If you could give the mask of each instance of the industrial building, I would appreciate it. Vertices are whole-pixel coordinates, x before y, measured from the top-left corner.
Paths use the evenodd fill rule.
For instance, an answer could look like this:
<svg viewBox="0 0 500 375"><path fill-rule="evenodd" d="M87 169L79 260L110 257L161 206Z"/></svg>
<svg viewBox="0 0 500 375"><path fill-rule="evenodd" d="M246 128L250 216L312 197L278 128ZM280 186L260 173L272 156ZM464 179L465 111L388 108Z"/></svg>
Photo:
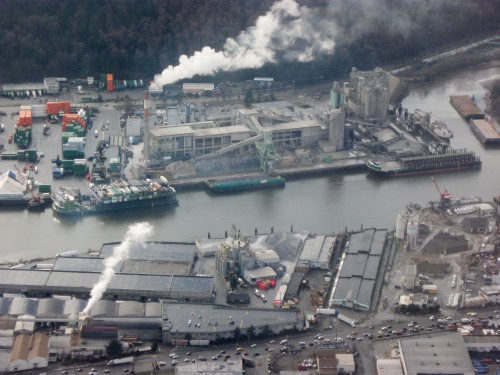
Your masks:
<svg viewBox="0 0 500 375"><path fill-rule="evenodd" d="M33 369L42 369L48 366L49 336L44 333L38 333L36 334L22 334L14 337L14 341L8 362L7 371L11 372L28 370Z"/></svg>
<svg viewBox="0 0 500 375"><path fill-rule="evenodd" d="M218 151L223 148L241 142L250 138L250 132L244 125L238 125L226 127L213 127L199 128L189 125L180 125L178 126L157 126L150 129L150 133L149 144L144 146L150 148L150 157L157 160L161 160L170 157L186 157L190 158L212 153Z"/></svg>
<svg viewBox="0 0 500 375"><path fill-rule="evenodd" d="M319 346L316 350L317 375L322 375L354 374L355 370L355 363L353 354L349 350L324 347Z"/></svg>
<svg viewBox="0 0 500 375"><path fill-rule="evenodd" d="M348 87L344 87L346 96L346 103L348 107L355 115L367 118L386 118L389 104L389 73L377 67L374 71L360 71L353 67L350 76L350 82Z"/></svg>
<svg viewBox="0 0 500 375"><path fill-rule="evenodd" d="M128 259L123 260L118 263L116 272L102 299L117 300L133 300L140 301L166 299L181 301L188 301L209 302L213 300L214 282L213 277L199 277L189 276L192 270L195 258L196 250L194 244L184 243L149 242L144 249L138 245L131 248ZM119 243L104 244L98 256L82 257L58 256L53 265L44 265L44 269L0 269L0 292L5 293L14 293L21 294L27 297L47 297L55 295L65 295L83 299L87 299L93 286L97 283L104 268L104 259L112 255L114 247Z"/></svg>
<svg viewBox="0 0 500 375"><path fill-rule="evenodd" d="M349 241L346 244L346 249L340 261L339 270L333 285L332 292L331 304L362 310L369 311L371 304L374 290L379 274L380 264L386 241L387 230L383 230L369 229L362 232L351 234Z"/></svg>
<svg viewBox="0 0 500 375"><path fill-rule="evenodd" d="M213 341L224 338L233 338L236 326L244 335L250 327L254 327L256 335L269 330L276 334L285 330L297 329L302 330L304 326L304 317L302 311L275 309L243 309L211 305L177 304L163 303L163 313L162 339L164 344L168 344L172 340L185 339L187 334L192 339L201 339Z"/></svg>
<svg viewBox="0 0 500 375"><path fill-rule="evenodd" d="M296 269L297 270L305 273L312 269L316 269L317 268L325 270L330 269L330 263L336 239L336 236L327 236L322 235L306 239L301 253L297 262Z"/></svg>
<svg viewBox="0 0 500 375"><path fill-rule="evenodd" d="M455 332L450 334L428 337L423 337L416 339L399 340L399 348L401 361L405 375L430 374L453 375L459 374L468 375L474 375L474 371L468 351L461 334Z"/></svg>
<svg viewBox="0 0 500 375"><path fill-rule="evenodd" d="M222 362L203 362L201 361L184 365L180 365L176 366L175 371L175 375L242 375L246 373L243 369L243 364L242 360L233 360L229 359L229 360Z"/></svg>

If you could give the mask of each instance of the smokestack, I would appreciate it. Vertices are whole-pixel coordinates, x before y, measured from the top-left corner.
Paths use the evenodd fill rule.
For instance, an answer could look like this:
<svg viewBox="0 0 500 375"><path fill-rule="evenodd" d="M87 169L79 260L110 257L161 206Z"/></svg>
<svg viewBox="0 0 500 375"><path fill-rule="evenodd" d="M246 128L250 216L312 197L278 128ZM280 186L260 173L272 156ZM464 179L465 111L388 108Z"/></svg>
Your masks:
<svg viewBox="0 0 500 375"><path fill-rule="evenodd" d="M149 134L150 128L149 130L150 110L149 91L145 91L144 98L144 135L143 158L146 165L149 163L150 155Z"/></svg>

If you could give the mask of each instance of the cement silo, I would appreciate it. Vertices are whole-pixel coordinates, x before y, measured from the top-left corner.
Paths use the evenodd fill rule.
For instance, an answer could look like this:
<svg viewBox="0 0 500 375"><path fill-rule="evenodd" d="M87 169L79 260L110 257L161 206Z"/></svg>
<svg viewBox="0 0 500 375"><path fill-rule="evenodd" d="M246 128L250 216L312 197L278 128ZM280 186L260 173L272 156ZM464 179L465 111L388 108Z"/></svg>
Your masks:
<svg viewBox="0 0 500 375"><path fill-rule="evenodd" d="M395 235L396 239L404 241L407 223L407 214L406 212L402 212L398 214L397 218Z"/></svg>
<svg viewBox="0 0 500 375"><path fill-rule="evenodd" d="M339 84L338 82L334 82L330 95L330 107L335 109L340 108L342 108L344 104L345 96L343 90L343 89Z"/></svg>
<svg viewBox="0 0 500 375"><path fill-rule="evenodd" d="M418 215L414 215L409 218L407 225L407 245L409 249L414 249L416 248L418 244L419 226L419 220Z"/></svg>
<svg viewBox="0 0 500 375"><path fill-rule="evenodd" d="M335 146L335 151L339 151L344 149L344 143L345 121L345 111L341 108L332 108L329 112L329 142Z"/></svg>
<svg viewBox="0 0 500 375"><path fill-rule="evenodd" d="M413 290L415 286L417 278L417 266L415 262L411 260L411 261L405 263L404 284L405 289Z"/></svg>

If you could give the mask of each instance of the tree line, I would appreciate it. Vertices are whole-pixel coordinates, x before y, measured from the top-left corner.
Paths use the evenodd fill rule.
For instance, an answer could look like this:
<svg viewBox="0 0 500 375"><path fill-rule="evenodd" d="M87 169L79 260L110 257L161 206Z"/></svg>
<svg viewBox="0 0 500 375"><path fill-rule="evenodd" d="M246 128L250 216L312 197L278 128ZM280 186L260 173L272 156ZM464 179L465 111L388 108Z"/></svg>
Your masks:
<svg viewBox="0 0 500 375"><path fill-rule="evenodd" d="M46 76L84 77L112 72L117 79L150 79L169 65L177 65L180 54L190 55L208 45L220 51L228 37L235 37L254 23L258 16L265 14L274 2L273 0L83 0L1 0L0 8L0 84L8 82L39 81ZM298 0L300 4L324 9L325 13L338 18L339 37L335 53L307 63L293 62L266 65L258 70L245 70L220 76L228 79L239 80L251 78L257 75L271 76L278 80L306 80L312 77L326 79L346 75L354 65L362 70L405 60L456 42L498 29L498 12L500 0L464 0L459 2L448 0L409 2L401 0L378 0L383 10L372 19L364 19L357 8L334 8L329 0L316 1ZM399 23L412 23L406 32ZM354 2L335 2L345 3L345 7Z"/></svg>

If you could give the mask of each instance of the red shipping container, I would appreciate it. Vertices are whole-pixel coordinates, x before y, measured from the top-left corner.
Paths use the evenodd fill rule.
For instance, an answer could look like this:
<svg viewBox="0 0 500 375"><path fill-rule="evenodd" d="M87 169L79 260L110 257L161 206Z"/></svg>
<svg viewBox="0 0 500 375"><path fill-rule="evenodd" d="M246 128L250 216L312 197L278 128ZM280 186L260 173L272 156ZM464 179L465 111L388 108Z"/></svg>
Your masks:
<svg viewBox="0 0 500 375"><path fill-rule="evenodd" d="M58 112L62 112L65 114L69 114L70 112L70 102L68 101L65 101L61 102L57 102L59 103Z"/></svg>

